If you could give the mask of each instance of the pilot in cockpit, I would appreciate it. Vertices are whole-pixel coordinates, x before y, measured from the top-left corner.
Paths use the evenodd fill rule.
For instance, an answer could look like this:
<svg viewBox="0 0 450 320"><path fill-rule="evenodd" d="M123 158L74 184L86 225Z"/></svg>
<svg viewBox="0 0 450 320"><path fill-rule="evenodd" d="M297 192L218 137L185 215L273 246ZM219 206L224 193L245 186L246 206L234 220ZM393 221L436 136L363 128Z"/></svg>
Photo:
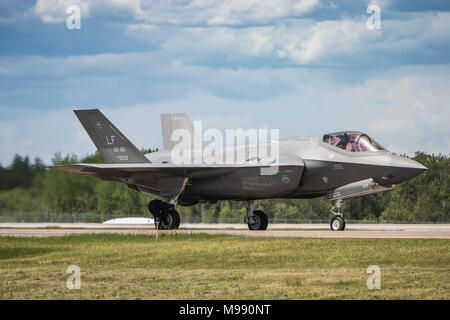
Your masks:
<svg viewBox="0 0 450 320"><path fill-rule="evenodd" d="M373 152L382 150L386 150L376 142L370 138L365 134L358 132L338 132L340 133L329 134L323 135L323 142L347 151L350 152Z"/></svg>

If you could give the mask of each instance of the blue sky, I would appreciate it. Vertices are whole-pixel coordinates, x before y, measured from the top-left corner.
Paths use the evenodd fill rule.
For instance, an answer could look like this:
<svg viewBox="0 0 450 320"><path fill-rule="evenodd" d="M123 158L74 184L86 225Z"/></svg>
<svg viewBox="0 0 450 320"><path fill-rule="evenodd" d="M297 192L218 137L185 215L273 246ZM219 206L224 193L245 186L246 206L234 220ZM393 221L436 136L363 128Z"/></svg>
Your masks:
<svg viewBox="0 0 450 320"><path fill-rule="evenodd" d="M341 130L358 130L367 132L391 151L412 154L416 150L449 154L450 147L450 3L445 1L356 1L292 0L174 0L170 1L122 0L73 0L19 1L7 0L0 3L0 163L6 166L15 153L42 157L48 164L55 151L83 155L96 150L70 110L98 107L139 147L162 147L159 113L186 112L195 120L204 120L205 127L228 128L279 128L281 137L296 135L316 135ZM66 28L67 6L77 4L81 9L81 30L70 30ZM366 26L367 8L372 3L381 8L381 30L371 30Z"/></svg>

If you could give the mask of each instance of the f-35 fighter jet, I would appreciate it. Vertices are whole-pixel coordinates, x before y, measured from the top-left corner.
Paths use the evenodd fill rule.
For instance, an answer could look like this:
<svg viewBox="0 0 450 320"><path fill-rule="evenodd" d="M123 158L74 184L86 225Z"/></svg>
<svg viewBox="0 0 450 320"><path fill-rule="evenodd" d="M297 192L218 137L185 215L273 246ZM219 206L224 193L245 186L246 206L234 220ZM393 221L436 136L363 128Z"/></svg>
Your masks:
<svg viewBox="0 0 450 320"><path fill-rule="evenodd" d="M245 158L241 163L207 163L194 161L190 165L173 161L173 151L176 146L170 136L177 130L184 130L190 134L194 145L202 147L186 114L166 114L161 116L164 146L165 150L144 155L97 109L74 111L80 121L106 162L105 164L92 164L84 163L49 167L54 169L125 183L131 188L161 199L149 201L148 209L163 229L179 228L180 217L176 209L177 205L188 206L200 203L224 200L246 201L247 213L245 221L250 230L265 230L268 225L268 217L263 211L253 209L253 201L258 199L281 198L300 199L326 196L330 201L335 201L335 205L330 211L334 216L330 224L331 230L345 230L345 221L340 210L343 200L393 189L397 184L411 179L428 169L419 163L408 158L399 156L386 150L365 133L352 131L340 132L311 137L291 137L277 141L278 157L275 171L270 174L262 174L262 169L274 167L273 161L268 157ZM247 145L244 149L247 156L252 147ZM227 146L224 148L234 148L239 146ZM253 148L262 147L258 143Z"/></svg>

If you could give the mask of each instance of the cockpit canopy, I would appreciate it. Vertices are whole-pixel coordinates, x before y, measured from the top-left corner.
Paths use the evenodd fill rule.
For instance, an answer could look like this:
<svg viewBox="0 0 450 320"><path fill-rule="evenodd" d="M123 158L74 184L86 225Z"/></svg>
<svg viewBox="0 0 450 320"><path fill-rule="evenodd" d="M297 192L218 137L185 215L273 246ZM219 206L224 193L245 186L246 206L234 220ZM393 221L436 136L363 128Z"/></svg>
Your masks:
<svg viewBox="0 0 450 320"><path fill-rule="evenodd" d="M337 147L350 152L373 152L380 151L385 149L375 141L365 134L360 132L337 132L339 133L325 134L323 137L323 142L327 143L335 147Z"/></svg>

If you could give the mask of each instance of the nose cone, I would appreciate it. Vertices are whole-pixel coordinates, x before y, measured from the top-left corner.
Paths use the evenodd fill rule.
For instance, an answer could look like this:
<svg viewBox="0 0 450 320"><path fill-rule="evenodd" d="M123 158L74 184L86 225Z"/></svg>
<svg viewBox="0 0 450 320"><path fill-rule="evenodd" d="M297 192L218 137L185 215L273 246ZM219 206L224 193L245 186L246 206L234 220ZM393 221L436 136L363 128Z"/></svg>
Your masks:
<svg viewBox="0 0 450 320"><path fill-rule="evenodd" d="M426 167L416 161L405 157L395 156L392 162L393 167L392 168L392 174L397 183L406 181L411 179L415 177L428 170Z"/></svg>

